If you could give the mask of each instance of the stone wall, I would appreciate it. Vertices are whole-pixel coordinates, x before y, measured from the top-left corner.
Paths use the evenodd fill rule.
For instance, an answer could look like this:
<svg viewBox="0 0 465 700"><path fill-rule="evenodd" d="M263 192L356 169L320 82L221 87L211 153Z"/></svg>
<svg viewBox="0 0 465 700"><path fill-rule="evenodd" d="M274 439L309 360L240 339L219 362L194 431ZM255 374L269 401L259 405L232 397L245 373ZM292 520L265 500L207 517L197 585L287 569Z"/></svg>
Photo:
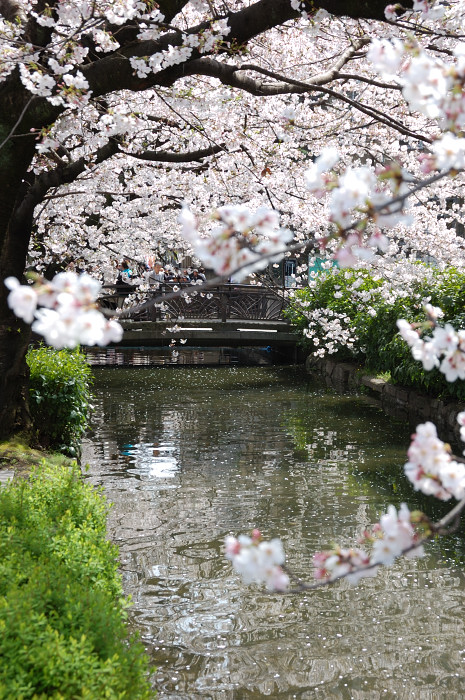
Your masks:
<svg viewBox="0 0 465 700"><path fill-rule="evenodd" d="M338 389L352 389L356 390L364 387L367 392L378 400L380 405L387 414L399 419L407 420L413 428L419 423L430 420L436 424L439 436L445 441L464 446L460 439L460 429L456 420L457 413L465 409L465 404L461 403L454 399L438 399L423 394L416 390L392 384L380 378L374 377L364 373L363 367L353 364L338 362L327 359L316 360L311 356L306 359L306 368L308 372L316 371L324 376L331 387Z"/></svg>

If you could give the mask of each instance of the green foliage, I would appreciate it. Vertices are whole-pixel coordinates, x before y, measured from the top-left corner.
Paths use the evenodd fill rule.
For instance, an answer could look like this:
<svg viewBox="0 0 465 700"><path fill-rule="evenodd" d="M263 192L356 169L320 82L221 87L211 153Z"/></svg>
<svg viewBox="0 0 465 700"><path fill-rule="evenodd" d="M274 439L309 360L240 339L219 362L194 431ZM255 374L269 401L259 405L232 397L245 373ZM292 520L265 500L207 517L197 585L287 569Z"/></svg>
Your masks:
<svg viewBox="0 0 465 700"><path fill-rule="evenodd" d="M411 322L425 322L423 303L427 301L443 310L444 316L440 323L449 323L456 329L465 328L465 273L452 267L447 272L436 271L431 274L428 283L420 281L412 284L407 293L397 288L385 293L387 286L384 282L366 271L342 271L323 274L313 284L311 288L296 293L294 302L287 313L296 329L302 332L309 326L309 317L313 319L323 312L321 319L328 321L328 311L346 317L345 326L352 331L355 342L349 346L343 333L335 342L325 337L326 329L319 320L310 331L310 339L304 341L307 349L315 354L322 348L329 349L339 359L356 358L365 362L366 366L374 373L389 372L392 382L417 388L432 395L449 396L465 400L465 386L463 382L448 383L438 370L424 371L421 363L413 358L410 349L398 334L396 321L401 318Z"/></svg>
<svg viewBox="0 0 465 700"><path fill-rule="evenodd" d="M367 331L372 321L373 308L379 301L378 287L382 286L382 281L376 279L365 271L341 270L334 269L328 273L322 273L309 289L295 291L294 301L286 311L286 315L297 329L302 331L311 325L309 336L303 338L302 343L306 349L315 353L324 348L340 360L359 358L363 356ZM340 325L341 332L328 342L327 333L328 325ZM347 338L354 339L348 343Z"/></svg>
<svg viewBox="0 0 465 700"><path fill-rule="evenodd" d="M58 350L48 347L42 346L28 351L27 360L30 370L30 409L39 444L45 448L60 451L72 456L79 455L81 438L86 428L90 409L90 400L91 370L80 350Z"/></svg>
<svg viewBox="0 0 465 700"><path fill-rule="evenodd" d="M455 268L450 268L447 272L437 275L437 283L432 289L428 290L431 298L431 303L435 306L440 306L444 312L445 315L449 320L458 315L463 318L465 314L465 274Z"/></svg>
<svg viewBox="0 0 465 700"><path fill-rule="evenodd" d="M383 302L377 309L376 319L370 326L367 334L366 361L370 369L377 371L390 371L392 382L417 388L426 393L437 396L452 396L459 399L465 399L465 387L462 382L448 383L438 369L427 371L423 370L422 364L414 359L408 346L397 333L396 321L400 318L413 322L421 323L426 319L420 299L428 299L434 306L438 306L445 312L441 323L450 323L457 329L465 327L465 274L452 268L446 272L436 271L432 285L419 285L414 294L398 298L392 303Z"/></svg>
<svg viewBox="0 0 465 700"><path fill-rule="evenodd" d="M0 698L85 698L92 700L103 698L119 698L138 699L151 697L147 675L147 662L142 645L128 634L125 602L117 569L116 548L105 538L107 507L104 498L92 487L83 483L76 465L71 468L51 466L44 461L33 471L29 481L18 480L0 491Z"/></svg>

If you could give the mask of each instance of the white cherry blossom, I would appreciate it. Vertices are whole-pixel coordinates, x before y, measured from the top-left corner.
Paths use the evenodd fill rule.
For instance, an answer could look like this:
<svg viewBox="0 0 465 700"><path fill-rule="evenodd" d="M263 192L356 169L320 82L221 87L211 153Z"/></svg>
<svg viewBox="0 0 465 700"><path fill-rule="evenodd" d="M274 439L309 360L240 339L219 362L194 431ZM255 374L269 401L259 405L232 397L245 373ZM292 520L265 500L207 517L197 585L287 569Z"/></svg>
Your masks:
<svg viewBox="0 0 465 700"><path fill-rule="evenodd" d="M405 465L404 469L407 477L412 483L415 489L419 490L428 495L433 495L441 500L448 500L453 497L460 501L465 495L465 466L452 459L449 446L442 442L437 436L436 428L432 422L418 425L408 452L409 461Z"/></svg>
<svg viewBox="0 0 465 700"><path fill-rule="evenodd" d="M17 279L12 277L5 278L5 285L11 290L8 299L8 305L19 318L21 318L28 323L32 323L37 306L38 300L36 291L30 285L21 285Z"/></svg>
<svg viewBox="0 0 465 700"><path fill-rule="evenodd" d="M227 558L231 560L233 567L242 577L245 583L264 583L269 590L284 591L288 588L290 582L288 576L282 569L285 557L281 541L277 538L270 541L263 541L260 532L255 530L252 537L241 535L237 538L229 536L225 539L225 553Z"/></svg>
<svg viewBox="0 0 465 700"><path fill-rule="evenodd" d="M32 324L32 330L45 338L47 343L57 348L67 347L72 348L79 344L90 345L105 345L111 342L119 342L122 338L123 330L119 323L114 320L107 320L96 307L96 301L102 285L86 273L78 275L73 272L63 272L56 275L52 281L38 280L32 285L21 285L17 279L10 277L5 280L5 285L11 290L7 302L17 316Z"/></svg>

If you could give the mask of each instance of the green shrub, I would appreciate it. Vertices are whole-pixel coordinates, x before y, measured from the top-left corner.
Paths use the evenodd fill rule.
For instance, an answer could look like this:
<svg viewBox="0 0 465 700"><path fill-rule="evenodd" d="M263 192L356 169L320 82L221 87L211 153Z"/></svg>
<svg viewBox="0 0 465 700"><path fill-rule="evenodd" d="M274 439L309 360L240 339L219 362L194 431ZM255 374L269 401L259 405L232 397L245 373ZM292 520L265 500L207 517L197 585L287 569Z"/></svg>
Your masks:
<svg viewBox="0 0 465 700"><path fill-rule="evenodd" d="M372 315L379 300L378 290L383 281L375 278L366 271L340 270L334 269L327 273L322 273L310 288L295 292L294 299L285 313L297 330L303 332L307 328L307 334L302 336L302 345L316 356L331 354L342 360L347 359L362 358L365 351L366 333L372 321Z"/></svg>
<svg viewBox="0 0 465 700"><path fill-rule="evenodd" d="M408 289L391 284L365 271L344 270L322 274L308 289L296 292L294 300L287 313L297 331L302 333L306 328L308 337L303 340L304 346L317 357L332 353L339 359L357 359L363 361L369 370L378 373L389 372L392 382L417 388L429 394L465 399L465 387L463 382L448 383L438 369L424 371L421 362L414 359L408 346L399 336L396 321L401 318L411 322L422 322L426 319L422 304L427 300L444 311L444 317L440 322L449 323L456 329L465 328L465 273L454 268L445 271L431 270L420 263L415 266L419 272L425 271L424 280L420 274L417 281L411 282Z"/></svg>
<svg viewBox="0 0 465 700"><path fill-rule="evenodd" d="M71 456L78 456L80 452L80 440L86 428L90 409L90 400L91 370L80 350L56 350L49 347L42 346L28 351L27 360L30 370L30 408L34 427L39 444L45 448L60 451Z"/></svg>
<svg viewBox="0 0 465 700"><path fill-rule="evenodd" d="M30 481L15 482L0 491L0 698L85 698L92 700L103 698L143 699L151 697L147 674L147 661L142 645L128 634L125 601L117 568L117 549L105 538L107 507L105 500L96 490L82 482L78 468L52 467L44 462L32 472Z"/></svg>
<svg viewBox="0 0 465 700"><path fill-rule="evenodd" d="M413 358L410 349L397 333L396 321L400 318L413 322L421 323L426 319L420 299L428 299L434 306L438 306L445 312L441 323L449 323L456 329L465 328L465 274L453 268L445 272L435 271L432 284L420 284L411 296L398 298L392 303L383 302L377 309L376 320L369 327L366 340L366 364L373 371L390 371L392 382L417 388L426 393L437 396L450 396L460 399L465 399L465 387L463 382L449 383L438 369L427 371L423 370L422 364Z"/></svg>

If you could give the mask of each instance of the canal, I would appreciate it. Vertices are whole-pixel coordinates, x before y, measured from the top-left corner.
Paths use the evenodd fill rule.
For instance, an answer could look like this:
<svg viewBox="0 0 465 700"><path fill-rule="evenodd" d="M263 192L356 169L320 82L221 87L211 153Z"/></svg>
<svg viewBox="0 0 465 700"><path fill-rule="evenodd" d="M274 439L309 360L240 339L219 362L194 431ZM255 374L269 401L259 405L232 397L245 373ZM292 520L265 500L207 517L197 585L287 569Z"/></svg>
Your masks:
<svg viewBox="0 0 465 700"><path fill-rule="evenodd" d="M154 684L160 700L228 700L341 698L371 700L378 698L458 699L465 697L465 568L465 548L460 533L431 544L424 559L403 560L353 588L345 582L297 597L269 594L257 586L244 586L222 555L223 537L260 528L266 537L282 537L289 567L307 580L312 578L311 554L334 544L354 545L361 530L378 519L389 503L407 501L437 517L445 512L444 505L415 494L401 474L410 432L407 425L390 419L366 397L335 393L297 367L234 367L210 368L165 367L95 370L93 432L84 442L83 459L89 463L88 480L103 487L113 505L108 534L119 545L125 592L132 596L131 618L141 633L155 667Z"/></svg>

